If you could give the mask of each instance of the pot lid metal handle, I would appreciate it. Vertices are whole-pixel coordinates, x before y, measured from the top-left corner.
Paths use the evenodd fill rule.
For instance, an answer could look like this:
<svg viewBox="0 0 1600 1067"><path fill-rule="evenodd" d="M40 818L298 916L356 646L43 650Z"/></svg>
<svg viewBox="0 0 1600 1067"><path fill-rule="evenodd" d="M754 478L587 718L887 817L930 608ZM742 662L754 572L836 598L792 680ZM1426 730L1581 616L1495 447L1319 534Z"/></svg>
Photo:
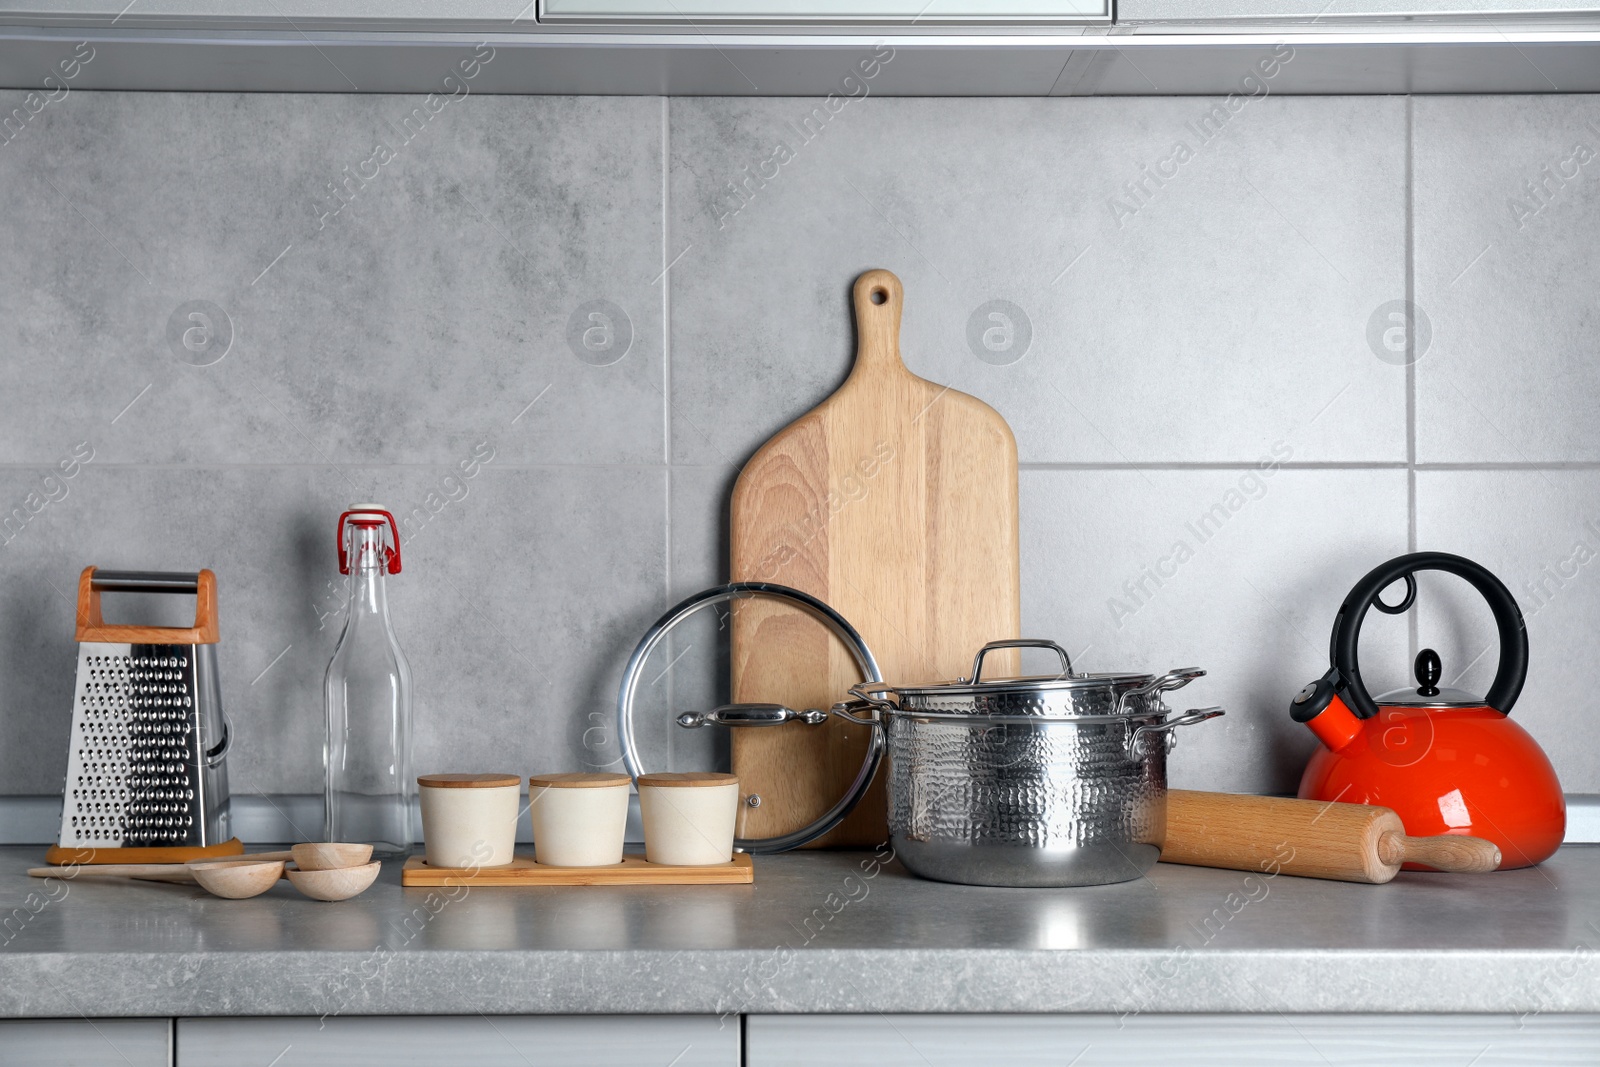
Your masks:
<svg viewBox="0 0 1600 1067"><path fill-rule="evenodd" d="M991 651L1014 648L1040 648L1054 651L1059 657L1063 668L1060 678L1069 678L1075 675L1069 655L1059 644L1049 640L1039 639L1019 638L993 641L984 645L976 654L969 684L978 684L981 680L981 669L985 656Z"/></svg>
<svg viewBox="0 0 1600 1067"><path fill-rule="evenodd" d="M734 727L768 726L797 721L810 725L820 725L828 720L829 713L820 709L794 710L780 704L764 703L725 704L708 712L685 712L677 716L676 721L680 727L695 728L710 725Z"/></svg>

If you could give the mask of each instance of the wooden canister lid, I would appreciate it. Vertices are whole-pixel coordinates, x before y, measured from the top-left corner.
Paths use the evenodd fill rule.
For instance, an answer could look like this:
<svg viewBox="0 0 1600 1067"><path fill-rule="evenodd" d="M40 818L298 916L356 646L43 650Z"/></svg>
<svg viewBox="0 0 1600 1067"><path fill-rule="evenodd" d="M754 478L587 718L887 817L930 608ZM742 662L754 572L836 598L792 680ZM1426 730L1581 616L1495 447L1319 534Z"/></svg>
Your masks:
<svg viewBox="0 0 1600 1067"><path fill-rule="evenodd" d="M709 787L735 785L739 782L736 775L726 773L708 772L663 772L643 775L638 778L639 787Z"/></svg>
<svg viewBox="0 0 1600 1067"><path fill-rule="evenodd" d="M600 772L568 772L529 776L530 787L559 788L585 788L612 787L631 784L631 778L627 775L618 773Z"/></svg>
<svg viewBox="0 0 1600 1067"><path fill-rule="evenodd" d="M521 780L517 775L486 773L478 774L435 774L418 776L418 786L433 788L480 788L514 786L520 786Z"/></svg>

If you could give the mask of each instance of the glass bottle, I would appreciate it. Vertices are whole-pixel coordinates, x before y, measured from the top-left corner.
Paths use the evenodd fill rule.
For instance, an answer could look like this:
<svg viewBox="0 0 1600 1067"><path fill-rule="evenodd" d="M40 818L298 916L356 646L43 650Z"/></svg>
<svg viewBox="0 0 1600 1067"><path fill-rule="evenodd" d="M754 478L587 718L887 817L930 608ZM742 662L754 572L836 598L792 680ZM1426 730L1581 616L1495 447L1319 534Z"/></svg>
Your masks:
<svg viewBox="0 0 1600 1067"><path fill-rule="evenodd" d="M329 841L373 844L375 856L404 856L413 845L412 800L415 787L410 768L411 682L409 666L393 631L386 598L385 577L401 571L399 537L393 516L379 505L357 505L340 516L338 531L340 572L347 575L348 609L344 628L326 674L325 835Z"/></svg>

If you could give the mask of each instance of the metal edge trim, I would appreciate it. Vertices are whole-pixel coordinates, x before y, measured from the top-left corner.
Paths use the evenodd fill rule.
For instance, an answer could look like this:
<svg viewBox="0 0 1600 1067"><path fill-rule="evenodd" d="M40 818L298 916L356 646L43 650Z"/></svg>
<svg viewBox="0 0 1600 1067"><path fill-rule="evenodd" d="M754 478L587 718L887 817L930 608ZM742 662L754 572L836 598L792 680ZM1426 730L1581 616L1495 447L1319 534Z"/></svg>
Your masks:
<svg viewBox="0 0 1600 1067"><path fill-rule="evenodd" d="M453 27L434 30L360 29L285 31L214 28L127 28L0 22L0 39L185 44L258 46L323 44L353 46L487 42L498 47L520 48L788 49L802 50L870 47L880 44L906 50L1085 50L1089 51L1247 49L1283 44L1297 48L1366 47L1398 48L1479 46L1489 48L1524 45L1581 46L1600 44L1600 26L1553 30L1533 30L1512 26L1497 30L1463 29L1398 32L1335 31L1312 33L1288 30L1216 33L1163 33L1111 35L1055 33L929 34L882 33L870 34L842 26L840 33L800 32L753 33L749 32L511 32L490 28Z"/></svg>
<svg viewBox="0 0 1600 1067"><path fill-rule="evenodd" d="M281 843L320 838L322 823L322 798L320 794L234 794L230 802L235 833L248 843ZM62 798L59 794L0 796L0 846L45 846L55 844L59 829ZM1567 823L1563 844L1600 844L1600 793L1567 793ZM636 794L630 800L626 841L632 845L643 841ZM518 844L531 841L531 824L521 819L518 829Z"/></svg>

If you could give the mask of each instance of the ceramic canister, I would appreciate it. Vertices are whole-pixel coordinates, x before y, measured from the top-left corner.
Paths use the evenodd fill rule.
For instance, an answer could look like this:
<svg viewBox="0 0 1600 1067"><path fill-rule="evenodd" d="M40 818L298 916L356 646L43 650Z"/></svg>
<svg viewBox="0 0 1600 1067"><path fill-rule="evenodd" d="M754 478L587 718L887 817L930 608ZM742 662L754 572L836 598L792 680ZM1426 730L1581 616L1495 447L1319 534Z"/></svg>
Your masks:
<svg viewBox="0 0 1600 1067"><path fill-rule="evenodd" d="M710 772L650 773L637 779L648 862L689 866L722 864L731 861L738 802L738 780L736 775Z"/></svg>
<svg viewBox="0 0 1600 1067"><path fill-rule="evenodd" d="M576 772L536 775L529 778L529 794L536 862L553 866L575 867L615 865L621 862L631 781L625 774Z"/></svg>
<svg viewBox="0 0 1600 1067"><path fill-rule="evenodd" d="M431 866L467 869L506 866L512 862L520 796L520 776L505 774L432 774L418 777L426 861Z"/></svg>

